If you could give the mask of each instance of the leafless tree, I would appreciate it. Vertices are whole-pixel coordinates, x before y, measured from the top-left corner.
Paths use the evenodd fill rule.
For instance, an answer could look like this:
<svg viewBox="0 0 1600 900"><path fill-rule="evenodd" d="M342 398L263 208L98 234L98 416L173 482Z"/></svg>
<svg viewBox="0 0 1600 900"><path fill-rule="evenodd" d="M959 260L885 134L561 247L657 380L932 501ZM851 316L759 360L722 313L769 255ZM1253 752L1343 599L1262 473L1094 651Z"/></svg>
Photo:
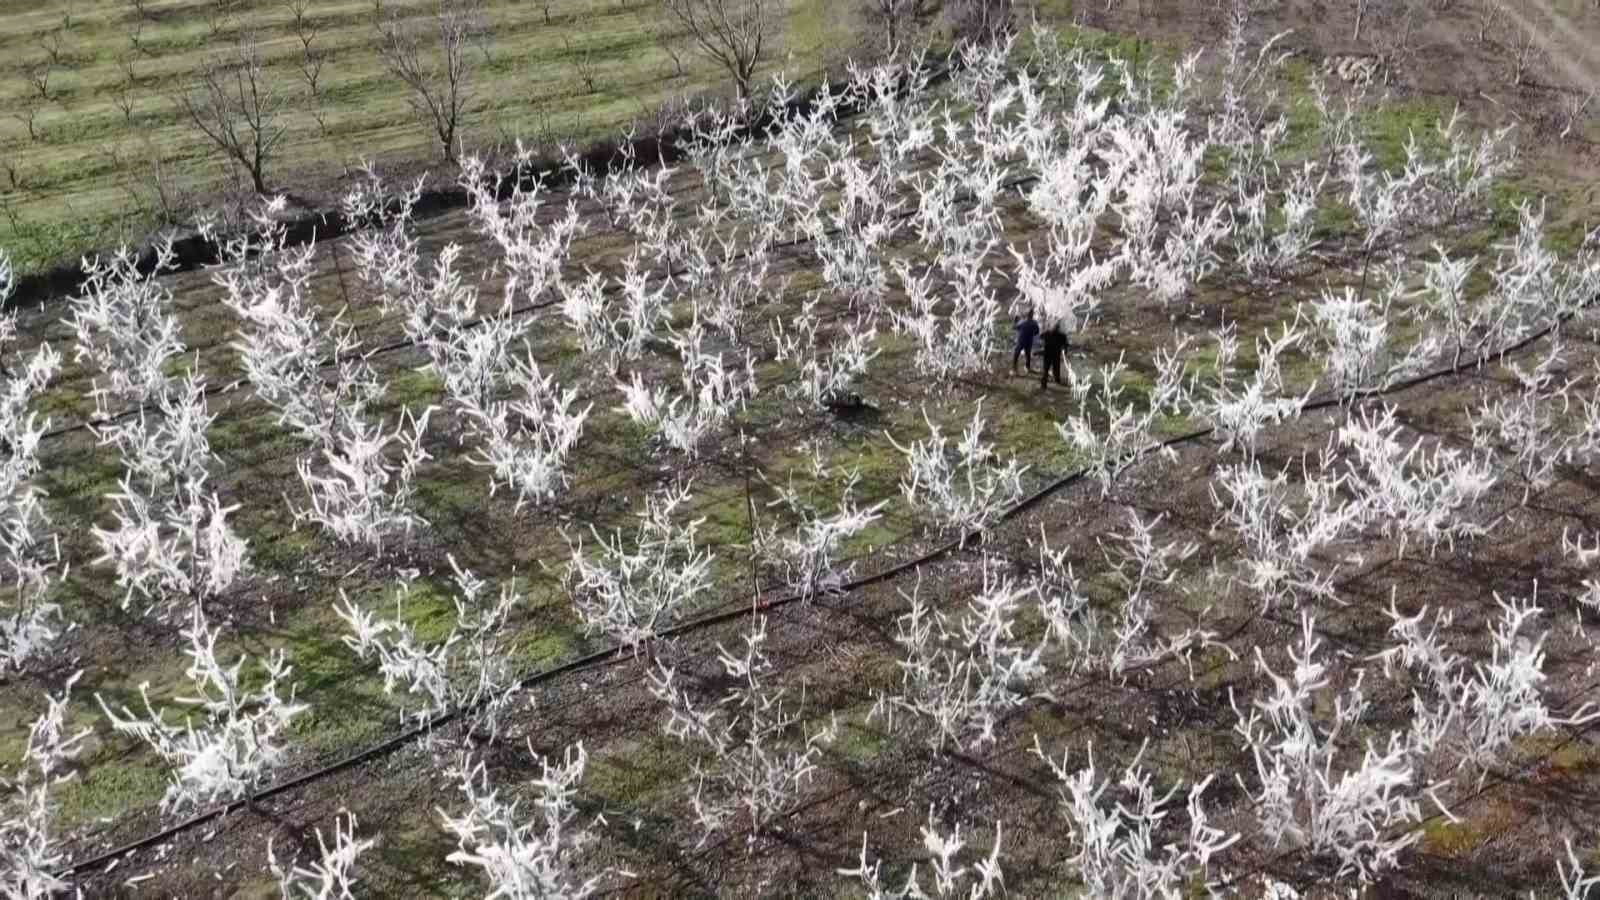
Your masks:
<svg viewBox="0 0 1600 900"><path fill-rule="evenodd" d="M58 28L36 35L36 42L46 55L52 65L58 66L62 65L62 59L65 51L64 42L64 30Z"/></svg>
<svg viewBox="0 0 1600 900"><path fill-rule="evenodd" d="M943 8L943 0L865 0L861 12L867 21L883 33L885 53L892 56L898 52L913 30L932 19Z"/></svg>
<svg viewBox="0 0 1600 900"><path fill-rule="evenodd" d="M136 104L136 97L134 89L129 82L124 81L117 84L111 91L112 101L118 110L122 112L125 123L131 122L131 116Z"/></svg>
<svg viewBox="0 0 1600 900"><path fill-rule="evenodd" d="M135 20L142 21L149 17L149 0L128 0L128 4Z"/></svg>
<svg viewBox="0 0 1600 900"><path fill-rule="evenodd" d="M1360 43L1364 23L1369 9L1371 5L1371 0L1355 0L1355 10L1354 29L1352 39L1353 42Z"/></svg>
<svg viewBox="0 0 1600 900"><path fill-rule="evenodd" d="M24 125L30 141L35 141L39 139L36 127L36 120L43 103L37 96L30 96L18 99L11 113L12 117Z"/></svg>
<svg viewBox="0 0 1600 900"><path fill-rule="evenodd" d="M1511 82L1513 86L1523 84L1534 68L1542 62L1546 54L1538 36L1532 28L1517 25L1511 28L1507 47L1511 63Z"/></svg>
<svg viewBox="0 0 1600 900"><path fill-rule="evenodd" d="M662 6L669 20L688 37L700 53L723 67L733 79L741 100L748 99L756 69L774 53L780 40L786 9L782 0L662 0Z"/></svg>
<svg viewBox="0 0 1600 900"><path fill-rule="evenodd" d="M1487 42L1489 34L1495 29L1503 17L1503 10L1500 4L1500 0L1474 0L1474 12L1477 24L1477 39L1480 44Z"/></svg>
<svg viewBox="0 0 1600 900"><path fill-rule="evenodd" d="M144 40L144 30L147 23L146 19L142 17L135 17L128 25L126 34L131 49L141 55L153 57L154 53Z"/></svg>
<svg viewBox="0 0 1600 900"><path fill-rule="evenodd" d="M1373 16L1374 27L1371 37L1371 43L1378 56L1382 71L1382 82L1387 86L1391 77L1415 51L1413 40L1418 19L1421 13L1419 8L1421 0L1388 0L1376 10Z"/></svg>
<svg viewBox="0 0 1600 900"><path fill-rule="evenodd" d="M252 33L246 32L228 49L206 61L199 74L200 87L178 97L178 103L190 122L228 160L249 176L254 190L259 194L267 193L265 171L287 128L280 121L286 98L271 81L263 63L258 42Z"/></svg>
<svg viewBox="0 0 1600 900"><path fill-rule="evenodd" d="M593 94L596 90L597 71L593 61L592 48L586 46L580 50L574 49L569 38L564 35L563 43L568 55L572 59L580 80L584 83L586 90Z"/></svg>
<svg viewBox="0 0 1600 900"><path fill-rule="evenodd" d="M204 13L210 35L213 39L221 36L233 19L233 0L208 0L204 7Z"/></svg>
<svg viewBox="0 0 1600 900"><path fill-rule="evenodd" d="M47 102L50 98L49 94L50 80L54 67L46 60L29 66L24 71L25 80L32 89L38 100Z"/></svg>
<svg viewBox="0 0 1600 900"><path fill-rule="evenodd" d="M1011 32L1013 24L1013 0L950 0L944 7L946 16L960 40L991 43L1002 39Z"/></svg>
<svg viewBox="0 0 1600 900"><path fill-rule="evenodd" d="M297 64L313 98L320 98L320 78L328 58L328 53L321 48L313 46L319 35L318 25L310 18L312 7L310 0L288 0L286 5L291 15L291 29L302 50Z"/></svg>
<svg viewBox="0 0 1600 900"><path fill-rule="evenodd" d="M554 0L539 0L539 5L542 11L543 15L544 24L550 24L551 20L551 12Z"/></svg>
<svg viewBox="0 0 1600 900"><path fill-rule="evenodd" d="M445 160L452 163L457 161L457 139L466 108L471 99L472 66L469 60L469 40L474 26L475 6L455 0L440 0L433 14L420 24L389 17L379 21L379 51L387 70L409 88L408 100L417 118L432 127Z"/></svg>
<svg viewBox="0 0 1600 900"><path fill-rule="evenodd" d="M1582 126L1586 119L1586 114L1596 95L1596 90L1591 90L1586 94L1581 91L1573 91L1564 96L1562 105L1563 119L1563 127L1559 137L1565 141L1575 130L1579 131L1581 137Z"/></svg>
<svg viewBox="0 0 1600 900"><path fill-rule="evenodd" d="M676 35L669 29L656 25L648 26L648 31L654 43L661 48L673 64L671 78L683 78L687 73L687 68L684 53Z"/></svg>

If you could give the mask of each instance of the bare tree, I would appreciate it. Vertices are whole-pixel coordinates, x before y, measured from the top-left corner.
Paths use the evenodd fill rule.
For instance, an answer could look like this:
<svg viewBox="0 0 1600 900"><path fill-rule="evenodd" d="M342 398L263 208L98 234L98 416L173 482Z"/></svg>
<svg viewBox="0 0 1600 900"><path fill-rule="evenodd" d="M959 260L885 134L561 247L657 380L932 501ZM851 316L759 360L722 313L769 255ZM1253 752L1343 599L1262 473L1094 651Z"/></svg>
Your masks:
<svg viewBox="0 0 1600 900"><path fill-rule="evenodd" d="M1530 27L1515 25L1511 30L1507 47L1511 63L1511 82L1513 86L1523 84L1533 68L1542 62L1546 54L1543 46L1534 30Z"/></svg>
<svg viewBox="0 0 1600 900"><path fill-rule="evenodd" d="M1503 17L1503 11L1499 0L1474 0L1474 11L1477 24L1477 39L1480 44L1487 42L1489 33L1494 30Z"/></svg>
<svg viewBox="0 0 1600 900"><path fill-rule="evenodd" d="M1363 27L1367 13L1371 5L1371 0L1355 0L1355 11L1354 28L1352 40L1354 42L1360 43Z"/></svg>
<svg viewBox="0 0 1600 900"><path fill-rule="evenodd" d="M1011 32L1013 24L1013 0L951 0L945 7L946 16L958 37L965 42L993 43L1002 39Z"/></svg>
<svg viewBox="0 0 1600 900"><path fill-rule="evenodd" d="M471 66L468 46L474 27L475 6L455 0L440 0L433 14L421 25L390 17L379 21L379 51L387 70L411 90L408 99L417 118L433 128L445 160L453 164L457 161L459 129L471 96Z"/></svg>
<svg viewBox="0 0 1600 900"><path fill-rule="evenodd" d="M45 53L49 60L51 65L60 66L65 51L64 40L64 29L58 28L36 35L36 43Z"/></svg>
<svg viewBox="0 0 1600 900"><path fill-rule="evenodd" d="M671 78L683 78L687 73L687 69L683 51L675 35L668 29L657 25L647 26L651 39L661 48L671 61L673 65Z"/></svg>
<svg viewBox="0 0 1600 900"><path fill-rule="evenodd" d="M127 82L119 82L112 90L112 101L116 108L122 112L125 123L131 122L131 116L136 104L136 97L132 85Z"/></svg>
<svg viewBox="0 0 1600 900"><path fill-rule="evenodd" d="M886 55L894 56L913 30L928 21L942 9L944 0L865 0L861 12L868 22L882 31Z"/></svg>
<svg viewBox="0 0 1600 900"><path fill-rule="evenodd" d="M1591 90L1586 94L1581 91L1574 91L1565 95L1562 102L1563 126L1559 137L1565 141L1576 129L1581 133L1588 109L1595 98L1596 90Z"/></svg>
<svg viewBox="0 0 1600 900"><path fill-rule="evenodd" d="M153 56L154 52L143 40L145 27L148 22L142 17L136 17L129 23L126 34L131 49L141 55Z"/></svg>
<svg viewBox="0 0 1600 900"><path fill-rule="evenodd" d="M733 79L741 101L748 98L756 69L773 53L780 38L786 10L781 0L662 0L662 6L667 15L689 38L702 55L722 66Z"/></svg>
<svg viewBox="0 0 1600 900"><path fill-rule="evenodd" d="M1372 31L1371 42L1381 64L1383 84L1387 85L1391 77L1415 51L1413 40L1419 15L1420 0L1388 0L1372 15L1375 27Z"/></svg>
<svg viewBox="0 0 1600 900"><path fill-rule="evenodd" d="M327 51L313 46L320 33L317 25L310 17L312 6L310 0L286 0L291 19L291 29L301 47L301 54L297 64L313 98L320 98L320 77L328 59Z"/></svg>
<svg viewBox="0 0 1600 900"><path fill-rule="evenodd" d="M49 84L53 69L52 65L46 60L27 67L24 73L25 79L39 101L49 101Z"/></svg>
<svg viewBox="0 0 1600 900"><path fill-rule="evenodd" d="M287 128L279 121L286 99L269 79L254 34L246 32L232 47L206 61L199 75L200 87L178 97L178 104L194 127L204 135L223 156L249 175L254 190L259 194L266 194L265 170Z"/></svg>
<svg viewBox="0 0 1600 900"><path fill-rule="evenodd" d="M580 50L575 50L572 45L570 39L564 36L563 43L567 53L573 60L577 72L586 89L590 93L594 93L596 89L597 70L593 61L592 49L587 46Z"/></svg>
<svg viewBox="0 0 1600 900"><path fill-rule="evenodd" d="M39 140L36 128L36 120L43 103L37 96L29 96L18 100L10 116L25 126L30 142Z"/></svg>

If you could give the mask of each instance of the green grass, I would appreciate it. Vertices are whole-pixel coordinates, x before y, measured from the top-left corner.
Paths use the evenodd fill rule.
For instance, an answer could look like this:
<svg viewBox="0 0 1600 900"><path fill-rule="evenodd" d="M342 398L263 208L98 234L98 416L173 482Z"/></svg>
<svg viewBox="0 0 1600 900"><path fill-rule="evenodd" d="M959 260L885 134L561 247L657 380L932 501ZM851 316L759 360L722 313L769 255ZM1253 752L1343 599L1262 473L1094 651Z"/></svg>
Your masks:
<svg viewBox="0 0 1600 900"><path fill-rule="evenodd" d="M221 189L233 176L185 119L173 98L194 87L209 54L247 27L258 33L271 88L287 100L281 117L286 133L268 172L269 182L297 189L331 182L365 158L387 163L439 159L431 131L413 119L403 86L386 72L376 52L366 3L319 4L311 15L318 32L312 46L329 55L315 96L298 72L301 50L284 9L274 4L255 8L214 36L198 4L163 7L142 29L143 55L129 50L130 13L119 5L80 9L68 0L48 0L24 14L9 15L0 37L0 105L17 106L31 93L24 72L45 58L33 35L60 27L62 12L75 8L64 56L35 122L39 140L30 140L22 123L7 117L0 126L0 243L25 273L119 241L135 241L156 223L146 188L153 178L150 160L158 157L172 177L203 194ZM726 89L726 77L713 63L695 57L683 78L672 77L669 60L649 31L657 15L648 3L577 0L561 7L547 26L535 4L496 0L485 7L492 35L485 54L472 50L474 73L463 133L468 147L485 147L517 138L586 140L605 136L673 96ZM823 0L794 0L785 35L761 76L783 71L792 78L813 79L849 41L853 29ZM424 0L389 0L386 9L417 17L430 7ZM593 90L579 74L575 55L586 52L595 69ZM127 118L113 102L124 89L133 97L133 114ZM132 54L136 81L128 85L118 59Z"/></svg>

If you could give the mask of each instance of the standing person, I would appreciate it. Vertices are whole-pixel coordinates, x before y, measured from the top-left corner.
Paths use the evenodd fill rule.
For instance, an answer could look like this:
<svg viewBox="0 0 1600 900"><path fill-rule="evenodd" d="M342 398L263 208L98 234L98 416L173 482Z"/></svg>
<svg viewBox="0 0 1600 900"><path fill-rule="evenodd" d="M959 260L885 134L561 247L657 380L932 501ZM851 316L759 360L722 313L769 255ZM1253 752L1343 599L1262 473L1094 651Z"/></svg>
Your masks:
<svg viewBox="0 0 1600 900"><path fill-rule="evenodd" d="M1034 317L1031 307L1025 317L1014 322L1014 329L1016 333L1016 339L1011 366L1013 375L1017 374L1017 363L1019 356L1024 360L1027 372L1032 373L1032 352L1035 339L1040 334L1040 327Z"/></svg>
<svg viewBox="0 0 1600 900"><path fill-rule="evenodd" d="M1063 384L1061 372L1062 359L1068 349L1068 338L1059 319L1054 322L1049 330L1044 332L1042 338L1042 364L1040 390L1046 390L1052 372L1058 386Z"/></svg>

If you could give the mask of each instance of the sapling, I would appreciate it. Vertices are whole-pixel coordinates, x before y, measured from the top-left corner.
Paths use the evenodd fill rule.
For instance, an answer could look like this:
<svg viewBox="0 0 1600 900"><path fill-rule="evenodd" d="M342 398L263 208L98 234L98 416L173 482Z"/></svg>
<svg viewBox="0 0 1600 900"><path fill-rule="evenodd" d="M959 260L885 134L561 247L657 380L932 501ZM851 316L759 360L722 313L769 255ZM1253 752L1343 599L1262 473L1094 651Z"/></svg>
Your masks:
<svg viewBox="0 0 1600 900"><path fill-rule="evenodd" d="M791 530L782 530L777 522L757 523L754 541L758 555L779 571L785 585L796 595L808 602L836 591L853 570L853 564L841 565L836 558L844 542L861 533L879 519L887 500L863 507L855 499L855 490L859 482L859 471L852 469L845 476L839 498L831 513L826 513L808 501L793 483L776 487L778 497L767 504L769 508L782 506L797 521ZM810 477L819 485L827 482L831 475L820 453L812 455Z"/></svg>
<svg viewBox="0 0 1600 900"><path fill-rule="evenodd" d="M15 312L0 313L0 558L6 571L8 608L0 609L0 666L16 669L46 649L63 629L59 605L48 600L52 569L60 558L59 547L51 531L51 522L43 503L44 493L31 481L40 469L39 444L50 423L28 409L60 370L61 356L45 341L23 359L13 359L12 347L17 337ZM0 305L8 301L14 280L8 256L0 249Z"/></svg>
<svg viewBox="0 0 1600 900"><path fill-rule="evenodd" d="M32 724L23 751L23 765L12 779L1 781L13 794L6 806L9 812L0 823L0 894L11 900L47 900L67 891L70 885L59 875L66 855L53 831L56 804L51 796L54 788L77 774L65 769L83 749L82 742L91 733L89 729L67 735L65 721L70 692L82 673L77 671L69 678L58 695L45 695L46 709Z"/></svg>
<svg viewBox="0 0 1600 900"><path fill-rule="evenodd" d="M176 255L170 238L156 246L154 263L149 272L140 272L139 256L125 247L109 259L98 257L84 260L85 278L78 294L70 300L76 342L75 361L90 363L98 372L92 392L98 419L109 419L123 412L126 404L141 405L158 399L168 384L162 365L183 351L169 287L156 276L172 266Z"/></svg>
<svg viewBox="0 0 1600 900"><path fill-rule="evenodd" d="M871 318L860 315L833 332L831 341L819 341L817 337L820 322L816 309L819 298L814 296L805 301L800 313L786 329L782 319L775 319L771 326L777 361L796 368L799 378L780 389L786 396L812 409L826 409L838 404L847 404L859 380L882 351L876 346L878 333L876 325Z"/></svg>
<svg viewBox="0 0 1600 900"><path fill-rule="evenodd" d="M689 781L694 819L703 832L702 843L713 834L737 827L745 831L748 845L776 818L792 810L813 773L824 747L835 739L836 723L807 733L800 712L785 705L785 689L775 686L771 664L765 653L766 619L758 616L745 634L743 653L735 654L718 644L718 662L731 687L713 707L701 706L683 684L676 669L661 662L650 674L652 694L668 708L669 717L663 729L668 736L699 750Z"/></svg>
<svg viewBox="0 0 1600 900"><path fill-rule="evenodd" d="M531 780L535 792L534 811L525 814L518 801L501 798L502 788L492 786L484 762L466 757L448 773L457 780L469 808L456 817L438 808L444 829L457 839L458 849L449 855L448 862L478 869L491 886L487 897L509 900L534 900L538 898L565 898L579 900L593 895L603 883L604 875L586 875L576 857L594 837L588 827L578 825L575 797L587 763L587 755L581 743L568 747L561 762L553 763L533 752L531 742L528 753L541 764L542 776Z"/></svg>
<svg viewBox="0 0 1600 900"><path fill-rule="evenodd" d="M1384 536L1400 538L1399 551L1403 554L1411 538L1418 537L1432 554L1441 543L1453 548L1455 540L1483 534L1485 527L1467 519L1463 513L1494 486L1496 479L1486 454L1434 445L1431 452L1424 452L1421 436L1407 446L1400 440L1401 426L1395 422L1395 408L1390 406L1377 413L1366 409L1349 418L1329 443L1347 452L1345 489L1361 506L1364 520L1381 523Z"/></svg>
<svg viewBox="0 0 1600 900"><path fill-rule="evenodd" d="M589 531L600 551L592 558L586 553L581 538L575 542L569 537L570 555L563 582L588 633L602 633L636 652L683 609L692 605L710 586L711 553L698 549L696 537L703 518L680 525L672 519L689 498L689 486L685 484L647 495L637 531L627 544L619 530L606 539L592 524Z"/></svg>
<svg viewBox="0 0 1600 900"><path fill-rule="evenodd" d="M377 844L377 838L355 839L357 821L354 813L344 812L334 823L334 844L329 846L320 828L315 830L318 847L318 858L307 866L296 865L291 859L287 864L279 864L270 837L267 849L268 867L277 882L282 900L353 900L359 880L355 872L358 859Z"/></svg>
<svg viewBox="0 0 1600 900"><path fill-rule="evenodd" d="M344 543L364 545L381 553L386 542L397 532L406 538L424 520L409 506L416 475L421 464L432 457L423 446L423 440L432 406L417 417L406 411L392 433L379 423L356 422L338 436L337 445L322 451L323 465L319 467L304 457L297 462L297 471L311 503L305 507L290 506L296 522L310 519ZM388 447L398 443L403 450L398 464L389 458Z"/></svg>
<svg viewBox="0 0 1600 900"><path fill-rule="evenodd" d="M1070 860L1089 895L1097 897L1132 898L1169 898L1183 896L1196 879L1205 884L1212 857L1232 846L1240 837L1213 826L1200 801L1213 776L1191 786L1187 793L1188 830L1182 840L1164 836L1159 829L1174 809L1170 805L1182 785L1175 784L1163 793L1157 791L1152 774L1140 765L1149 744L1147 740L1116 782L1102 777L1097 770L1092 743L1086 750L1086 767L1072 772L1065 750L1058 761L1045 753L1037 735L1031 752L1045 763L1061 785L1062 808L1072 827L1072 837L1078 851ZM1113 783L1126 800L1105 798Z"/></svg>
<svg viewBox="0 0 1600 900"><path fill-rule="evenodd" d="M257 686L247 688L241 676L247 657L242 655L229 667L217 660L216 642L221 630L209 628L200 604L191 607L190 622L183 632L190 645L184 650L191 662L186 672L195 695L175 699L193 710L179 726L168 723L165 710L156 711L150 700L148 682L139 686L145 714L136 714L125 706L115 712L97 693L96 700L116 731L138 737L172 768L171 781L160 805L164 813L183 811L220 800L230 801L251 795L266 775L284 763L289 750L282 742L293 719L309 708L294 701L293 688L286 683L293 670L281 648L257 660L265 680L251 679Z"/></svg>
<svg viewBox="0 0 1600 900"><path fill-rule="evenodd" d="M928 821L921 829L924 850L928 855L927 861L933 877L930 894L919 876L917 864L913 864L904 883L898 889L883 885L882 860L868 862L868 835L863 833L861 854L856 868L837 870L838 874L859 881L869 900L926 900L931 897L977 900L1000 895L1004 892L1004 878L1001 866L1002 826L996 821L994 840L987 855L969 864L958 863L958 856L968 843L962 839L960 825L947 835L937 827L931 806Z"/></svg>
<svg viewBox="0 0 1600 900"><path fill-rule="evenodd" d="M386 695L399 690L422 701L417 708L404 711L402 716L420 725L449 710L465 711L474 733L497 740L503 713L516 698L517 691L506 639L506 624L520 597L511 583L503 584L496 600L486 596L487 582L459 566L452 556L448 558L453 571L455 618L448 636L426 645L402 616L402 601L409 596L411 585L403 582L396 594L394 619L382 620L356 606L341 589L342 607L336 604L335 611L352 632L342 640L361 659L376 658L383 678Z"/></svg>
<svg viewBox="0 0 1600 900"><path fill-rule="evenodd" d="M1250 793L1262 828L1275 844L1334 857L1340 877L1353 875L1364 884L1397 865L1400 854L1421 839L1422 810L1419 799L1425 795L1438 804L1437 785L1422 785L1410 743L1402 733L1390 732L1386 741L1367 740L1359 763L1352 769L1341 764L1342 749L1367 713L1368 703L1362 690L1363 670L1358 670L1353 685L1327 699L1330 672L1318 653L1322 642L1315 634L1313 617L1303 613L1300 644L1287 650L1294 671L1281 677L1268 666L1259 647L1256 652L1256 668L1272 682L1272 692L1246 712L1234 706L1238 722L1235 729L1253 755L1258 787ZM1331 719L1315 718L1318 710L1331 708Z"/></svg>
<svg viewBox="0 0 1600 900"><path fill-rule="evenodd" d="M706 330L697 320L683 333L672 338L682 360L681 389L675 396L664 384L647 389L638 372L633 373L632 381L618 385L624 396L623 410L636 423L653 429L667 446L691 456L697 455L703 443L746 404L758 390L752 353L746 348L742 367L733 354L709 350Z"/></svg>
<svg viewBox="0 0 1600 900"><path fill-rule="evenodd" d="M573 388L560 389L552 374L544 374L533 357L531 347L525 347L525 358L512 358L504 376L513 393L512 399L465 407L467 426L481 444L471 462L491 469L490 495L501 485L516 493L518 510L525 502L550 499L568 485L567 459L580 438L593 404L574 410L577 394Z"/></svg>
<svg viewBox="0 0 1600 900"><path fill-rule="evenodd" d="M907 470L902 476L900 484L902 494L911 505L930 514L938 526L956 529L965 536L994 522L1022 493L1021 476L1027 469L1013 460L1002 461L992 445L981 440L985 423L980 399L958 445L952 448L941 429L923 412L931 435L904 447L886 434L892 445L906 457Z"/></svg>
<svg viewBox="0 0 1600 900"><path fill-rule="evenodd" d="M1162 368L1143 408L1128 397L1127 364L1120 354L1116 362L1104 365L1086 378L1069 369L1070 388L1077 407L1056 428L1068 447L1085 460L1086 468L1100 481L1102 496L1108 496L1118 476L1154 444L1156 428L1165 412L1178 406L1183 392L1182 359L1174 356L1162 360ZM1170 459L1175 451L1161 446L1159 452ZM1097 419L1105 422L1103 429L1095 427Z"/></svg>
<svg viewBox="0 0 1600 900"><path fill-rule="evenodd" d="M568 255L572 240L584 230L575 202L569 200L564 218L539 217L543 204L539 183L526 184L521 176L532 160L532 152L518 140L514 153L508 191L506 173L490 174L487 163L475 153L464 158L457 183L468 192L468 219L477 233L490 239L501 250L499 263L505 273L503 304L508 308L523 308L543 302L548 294L559 291L561 268Z"/></svg>
<svg viewBox="0 0 1600 900"><path fill-rule="evenodd" d="M1027 701L1046 672L1041 660L1047 648L1047 636L1035 641L1017 635L1018 621L1033 595L1033 587L997 575L991 565L984 566L983 584L958 617L944 614L922 597L920 576L909 597L910 610L897 620L895 640L905 657L896 661L901 670L901 685L895 693L881 696L870 715L895 724L900 713L909 713L935 751L951 743L959 750L992 745L997 738L995 730L1002 717Z"/></svg>

